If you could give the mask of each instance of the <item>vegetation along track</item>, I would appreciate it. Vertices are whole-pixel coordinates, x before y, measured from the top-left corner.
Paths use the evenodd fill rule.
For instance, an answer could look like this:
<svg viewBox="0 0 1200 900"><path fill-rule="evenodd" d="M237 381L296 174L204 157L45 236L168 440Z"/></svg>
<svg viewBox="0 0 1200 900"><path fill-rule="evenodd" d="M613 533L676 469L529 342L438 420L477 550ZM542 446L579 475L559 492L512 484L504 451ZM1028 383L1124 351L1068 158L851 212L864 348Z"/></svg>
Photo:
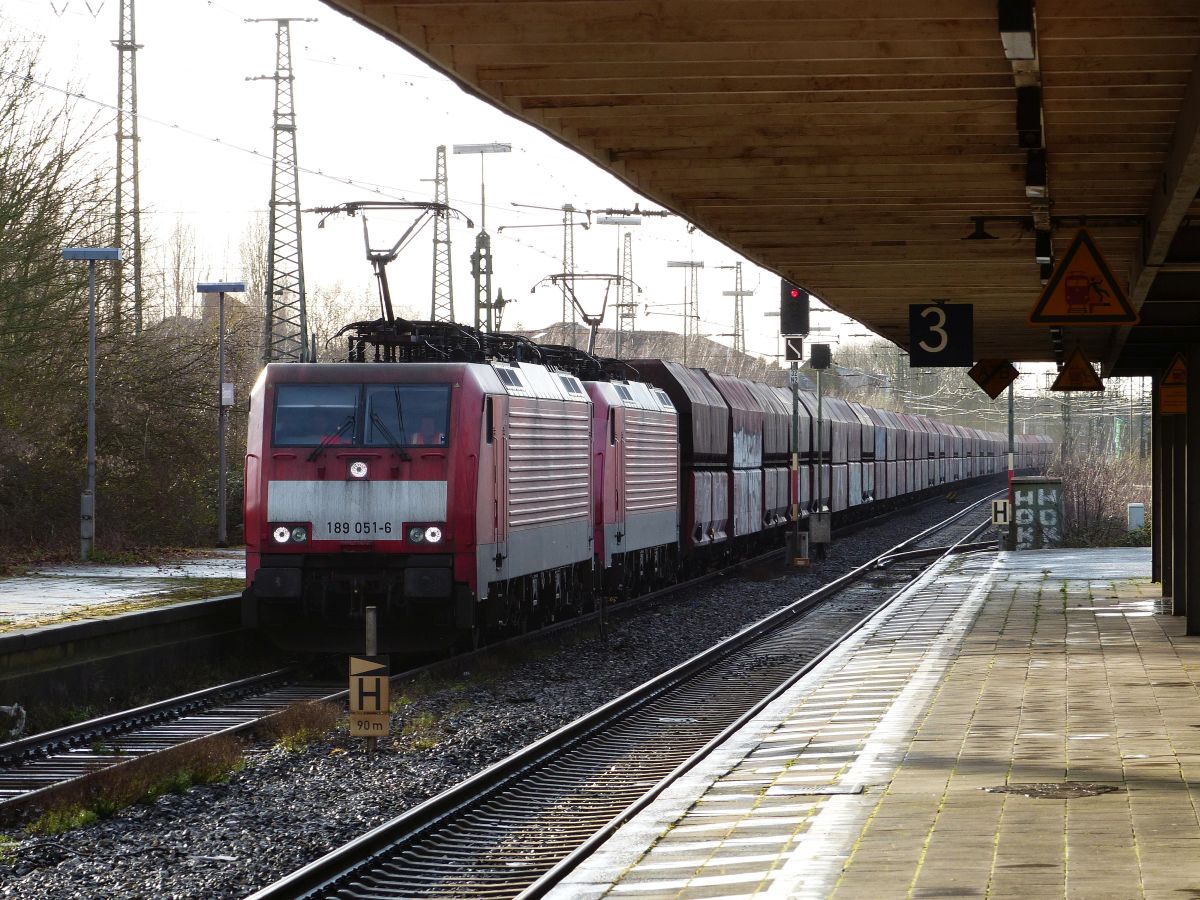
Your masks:
<svg viewBox="0 0 1200 900"><path fill-rule="evenodd" d="M304 682L294 669L281 669L68 726L0 745L0 817L12 818L45 802L55 790L118 765L134 762L174 747L223 733L235 733L253 727L257 722L298 702L323 699L336 689L333 685Z"/></svg>
<svg viewBox="0 0 1200 900"><path fill-rule="evenodd" d="M969 542L988 525L978 521L984 499L733 637L540 740L516 754L254 894L249 900L274 900L285 897L532 897L540 895L679 775L806 672L943 554L984 546Z"/></svg>

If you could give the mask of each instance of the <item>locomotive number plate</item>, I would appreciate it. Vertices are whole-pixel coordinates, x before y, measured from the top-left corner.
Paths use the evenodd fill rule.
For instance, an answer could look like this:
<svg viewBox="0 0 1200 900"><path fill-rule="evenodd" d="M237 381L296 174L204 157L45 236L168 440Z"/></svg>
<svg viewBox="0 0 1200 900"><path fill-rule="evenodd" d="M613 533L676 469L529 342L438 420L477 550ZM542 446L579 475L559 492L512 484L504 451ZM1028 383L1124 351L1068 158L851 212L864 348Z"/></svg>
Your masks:
<svg viewBox="0 0 1200 900"><path fill-rule="evenodd" d="M390 521L381 522L375 521L344 521L328 520L324 523L326 536L335 537L383 538L394 534L399 535L399 527L394 527Z"/></svg>

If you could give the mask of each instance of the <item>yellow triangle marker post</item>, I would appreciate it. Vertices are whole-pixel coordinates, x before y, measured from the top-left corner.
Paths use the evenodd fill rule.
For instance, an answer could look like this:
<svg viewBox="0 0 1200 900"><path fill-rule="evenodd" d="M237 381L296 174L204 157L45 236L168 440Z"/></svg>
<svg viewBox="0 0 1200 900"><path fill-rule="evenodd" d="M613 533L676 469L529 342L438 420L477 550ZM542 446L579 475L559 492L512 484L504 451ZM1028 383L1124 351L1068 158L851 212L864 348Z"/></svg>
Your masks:
<svg viewBox="0 0 1200 900"><path fill-rule="evenodd" d="M1139 317L1086 229L1080 229L1055 269L1028 318L1030 325L1052 325L1099 326L1137 323Z"/></svg>

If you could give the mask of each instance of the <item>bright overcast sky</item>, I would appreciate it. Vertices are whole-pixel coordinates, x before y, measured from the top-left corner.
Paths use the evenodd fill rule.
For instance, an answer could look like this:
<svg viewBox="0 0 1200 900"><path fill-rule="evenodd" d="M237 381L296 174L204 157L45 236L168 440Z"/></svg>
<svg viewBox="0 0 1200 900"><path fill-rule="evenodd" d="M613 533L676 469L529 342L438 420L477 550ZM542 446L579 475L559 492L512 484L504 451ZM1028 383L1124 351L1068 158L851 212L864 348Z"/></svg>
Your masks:
<svg viewBox="0 0 1200 900"><path fill-rule="evenodd" d="M517 303L506 310L505 328L538 327L560 320L560 294L549 286L529 291L542 277L561 271L562 227L497 231L498 226L560 222L561 212L516 209L512 202L593 209L655 206L571 150L466 94L403 50L315 0L267 3L260 0L140 0L136 24L143 231L162 241L180 219L196 232L200 277L239 278L238 247L249 221L265 213L269 197L273 82L245 79L274 72L275 24L247 24L242 19L283 15L319 19L291 25L301 200L303 208L363 199L430 199L438 144L511 142L514 152L486 158L487 226L493 237L496 286ZM49 86L72 89L89 99L81 107L108 116L116 95L119 0L2 0L0 28L20 39L41 40L42 75ZM680 330L679 309L686 270L666 269L667 260L701 259L700 310L703 334L731 332L733 272L714 268L739 259L733 252L673 217L633 226L633 280L643 287L642 304L677 304L659 313L639 311L638 328ZM304 216L305 277L310 290L339 283L354 295L372 290L373 279L364 256L360 221L340 216L318 231L315 216ZM778 319L762 315L778 309L778 279L748 263L744 268L745 287L758 292L746 301L748 350L771 356L777 352ZM431 229L427 229L389 269L396 302L429 313L432 259ZM620 227L595 225L588 231L576 229L576 269L582 272L615 272ZM480 214L479 157L449 156L450 203L478 223ZM457 222L452 227L456 318L470 320L472 231ZM412 220L403 214L381 213L371 217L372 244L390 247ZM814 318L814 326L834 325L842 334L865 330L831 313ZM115 142L108 128L100 151L115 154Z"/></svg>

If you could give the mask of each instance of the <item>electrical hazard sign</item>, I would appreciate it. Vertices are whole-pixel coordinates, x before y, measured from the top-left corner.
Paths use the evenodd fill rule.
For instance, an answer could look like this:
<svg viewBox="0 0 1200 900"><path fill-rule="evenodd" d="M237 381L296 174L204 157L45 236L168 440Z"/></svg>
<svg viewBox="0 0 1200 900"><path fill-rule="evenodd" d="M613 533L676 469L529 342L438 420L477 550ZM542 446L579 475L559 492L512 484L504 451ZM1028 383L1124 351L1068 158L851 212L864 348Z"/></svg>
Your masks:
<svg viewBox="0 0 1200 900"><path fill-rule="evenodd" d="M1102 380L1096 372L1091 362L1080 348L1076 347L1068 358L1066 363L1049 389L1055 391L1103 391L1105 388Z"/></svg>
<svg viewBox="0 0 1200 900"><path fill-rule="evenodd" d="M1159 387L1159 412L1163 415L1181 415L1187 413L1187 363L1182 353L1176 353L1165 373Z"/></svg>
<svg viewBox="0 0 1200 900"><path fill-rule="evenodd" d="M388 735L390 727L390 673L389 658L385 656L351 656L349 668L349 695L350 735L377 737Z"/></svg>
<svg viewBox="0 0 1200 900"><path fill-rule="evenodd" d="M1029 316L1030 325L1097 325L1136 324L1139 317L1087 231L1080 229L1055 269Z"/></svg>

